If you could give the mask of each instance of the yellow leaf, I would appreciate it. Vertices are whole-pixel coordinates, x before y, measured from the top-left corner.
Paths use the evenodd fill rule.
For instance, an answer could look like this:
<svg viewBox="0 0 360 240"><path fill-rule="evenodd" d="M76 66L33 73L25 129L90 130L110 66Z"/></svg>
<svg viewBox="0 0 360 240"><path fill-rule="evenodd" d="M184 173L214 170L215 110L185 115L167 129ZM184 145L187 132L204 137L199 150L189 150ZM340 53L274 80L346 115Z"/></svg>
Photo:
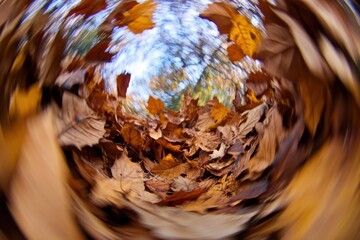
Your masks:
<svg viewBox="0 0 360 240"><path fill-rule="evenodd" d="M147 108L150 114L156 115L162 113L165 107L163 102L159 99L154 98L151 96L150 96L148 101L148 105Z"/></svg>
<svg viewBox="0 0 360 240"><path fill-rule="evenodd" d="M200 14L200 17L205 18L215 23L218 29L221 34L229 34L229 40L236 43L228 48L229 57L231 61L237 61L242 59L243 55L247 55L251 57L258 45L262 37L261 33L258 29L253 26L247 17L238 13L235 7L230 4L224 3L215 3L207 5L209 6L204 12Z"/></svg>
<svg viewBox="0 0 360 240"><path fill-rule="evenodd" d="M144 30L153 28L154 24L152 20L152 16L155 10L157 3L151 0L148 0L141 4L139 4L123 14L125 18L121 21L120 26L127 26L130 30L131 31L136 34L142 33Z"/></svg>
<svg viewBox="0 0 360 240"><path fill-rule="evenodd" d="M248 18L245 16L238 14L232 18L232 24L233 24L229 37L230 40L235 42L236 45L242 50L244 54L249 56L251 57L257 48L258 45L262 37L260 31L252 25Z"/></svg>
<svg viewBox="0 0 360 240"><path fill-rule="evenodd" d="M222 104L217 101L213 101L212 106L210 110L210 114L215 121L215 124L219 124L225 119L229 112L229 109Z"/></svg>
<svg viewBox="0 0 360 240"><path fill-rule="evenodd" d="M27 92L18 88L15 91L11 99L9 113L10 117L23 117L27 116L32 113L35 112L41 99L41 93L40 88L37 84L33 84Z"/></svg>

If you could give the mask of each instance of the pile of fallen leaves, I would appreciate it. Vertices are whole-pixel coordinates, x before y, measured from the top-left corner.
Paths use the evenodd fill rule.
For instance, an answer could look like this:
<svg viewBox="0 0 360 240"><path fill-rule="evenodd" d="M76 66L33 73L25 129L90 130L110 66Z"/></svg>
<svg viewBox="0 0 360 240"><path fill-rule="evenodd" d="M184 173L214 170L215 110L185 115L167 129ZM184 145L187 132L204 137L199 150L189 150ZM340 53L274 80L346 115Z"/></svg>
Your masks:
<svg viewBox="0 0 360 240"><path fill-rule="evenodd" d="M261 72L252 74L247 84L256 86L267 85L254 92L250 87L246 96L247 105L241 105L238 92L233 102L233 109L227 108L215 98L203 106L198 106L197 100L184 96L182 106L179 111L166 110L162 101L150 96L147 104L148 118L140 119L121 111L122 97L112 96L104 90L104 80L90 67L83 76L83 82L76 81L78 94L67 91L63 91L61 107L54 103L50 109L55 113L58 139L64 150L73 174L72 186L80 199L95 208L108 209L111 205L111 214L102 221L116 225L119 217L124 217L124 211L134 211L132 203L150 207L156 222L145 222L145 226L159 229L161 237L181 238L215 237L203 229L196 235L175 232L163 233L169 223L163 226L161 218L179 222L187 226L187 221L195 221L203 215L206 225L202 227L208 229L207 215L214 217L214 222L219 216L230 218L215 228L217 232L216 238L228 236L238 232L240 227L261 210L256 204L267 200L270 196L261 197L269 187L272 167L275 154L281 142L287 138L296 118L291 115L292 107L289 103L294 99L272 86L281 83ZM176 207L176 210L168 207L164 214L173 210L179 215L179 219L172 219L171 215L161 216L156 211L164 211L163 206ZM118 78L118 92L124 92L122 81L129 81L130 76L121 74ZM65 82L61 76L57 83L73 89L74 78L69 78ZM100 218L103 210L94 215ZM142 211L135 208L135 212L142 215ZM60 76L68 74L66 69ZM129 226L128 220L124 226Z"/></svg>
<svg viewBox="0 0 360 240"><path fill-rule="evenodd" d="M66 148L71 152L69 161L74 161L76 169L92 189L89 200L101 205L112 203L116 205L121 195L114 199L109 197L121 193L138 198L144 201L161 205L177 206L185 210L204 213L221 210L261 195L268 185L266 169L271 165L279 144L288 134L287 129L293 126L290 119L283 125L283 111L290 110L290 106L281 106L285 109L280 109L277 102L270 96L261 101L252 95L254 101L242 107L234 100L235 111L227 108L215 98L202 107L197 105L197 101L185 96L180 111L165 110L162 101L150 96L147 106L150 118L141 120L118 111L119 107L111 108L110 96L104 91L100 91L103 97L93 97L101 88L91 79L83 92L89 91L91 85L96 85L86 99L64 91L61 110L54 107L57 116L58 136L62 146L76 146L76 148ZM117 103L122 104L120 99Z"/></svg>

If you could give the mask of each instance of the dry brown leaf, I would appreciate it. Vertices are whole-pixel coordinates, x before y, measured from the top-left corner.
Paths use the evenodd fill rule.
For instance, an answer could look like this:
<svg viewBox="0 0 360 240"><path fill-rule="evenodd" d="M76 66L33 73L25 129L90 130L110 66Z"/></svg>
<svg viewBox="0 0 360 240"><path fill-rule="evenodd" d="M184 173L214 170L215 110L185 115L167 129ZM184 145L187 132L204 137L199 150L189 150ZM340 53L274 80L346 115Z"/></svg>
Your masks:
<svg viewBox="0 0 360 240"><path fill-rule="evenodd" d="M165 107L163 101L162 103L161 99L154 98L151 96L150 96L147 103L148 103L147 108L150 114L154 115L158 115L162 113Z"/></svg>
<svg viewBox="0 0 360 240"><path fill-rule="evenodd" d="M165 199L166 198L169 191L170 191L170 187L171 181L163 179L159 179L155 178L156 179L152 179L145 181L146 186L154 193L158 195L163 199Z"/></svg>
<svg viewBox="0 0 360 240"><path fill-rule="evenodd" d="M53 111L56 115L55 122L57 129L59 142L63 145L73 145L79 148L86 145L92 145L97 144L100 138L104 135L105 131L104 127L105 123L105 120L98 117L96 115L87 105L85 100L80 98L77 96L67 92L65 92L63 96L63 108L59 110L55 104L53 106Z"/></svg>
<svg viewBox="0 0 360 240"><path fill-rule="evenodd" d="M151 172L167 179L173 179L177 177L186 172L186 171L189 167L190 166L186 163L181 163L170 154L169 154L163 158L159 163L158 165L154 166L151 170Z"/></svg>
<svg viewBox="0 0 360 240"><path fill-rule="evenodd" d="M237 14L237 13L236 9L231 5L223 2L217 2L215 3L209 4L206 10L200 14L200 17L207 19L215 23L218 29L221 34L229 34L233 25L231 18Z"/></svg>
<svg viewBox="0 0 360 240"><path fill-rule="evenodd" d="M149 130L149 135L152 139L157 140L162 137L162 132L160 128L157 130L156 130L152 128L150 129Z"/></svg>
<svg viewBox="0 0 360 240"><path fill-rule="evenodd" d="M326 86L321 80L317 79L303 78L298 83L301 96L304 102L304 112L305 110L304 117L305 123L311 134L315 136L316 131L324 111L326 99Z"/></svg>
<svg viewBox="0 0 360 240"><path fill-rule="evenodd" d="M67 168L60 148L57 143L50 112L48 111L27 121L25 137L20 154L15 175L13 176L8 196L9 202L9 207L17 223L21 228L25 236L30 239L40 239L44 238L53 239L85 239L80 231L70 210L71 199L68 194L67 177L69 173Z"/></svg>
<svg viewBox="0 0 360 240"><path fill-rule="evenodd" d="M129 123L126 123L121 129L121 134L125 141L132 146L137 149L139 149L142 147L143 141L143 140L139 131L135 128L133 124Z"/></svg>
<svg viewBox="0 0 360 240"><path fill-rule="evenodd" d="M283 127L282 121L283 121L281 116L277 109L273 108L268 111L267 118L264 122L264 131L263 135L260 140L259 145L259 149L257 153L250 160L249 165L250 177L253 172L257 173L261 172L269 166L272 162L276 153L277 147L282 141L285 137L286 133Z"/></svg>
<svg viewBox="0 0 360 240"><path fill-rule="evenodd" d="M93 15L106 8L107 5L106 0L83 0L82 2L78 4L75 8L71 9L68 15L69 16L73 14L78 15L84 15L85 19Z"/></svg>
<svg viewBox="0 0 360 240"><path fill-rule="evenodd" d="M167 149L173 152L182 152L181 147L181 145L179 145L173 144L169 142L164 138L163 137L156 140L156 142L162 146L166 149Z"/></svg>
<svg viewBox="0 0 360 240"><path fill-rule="evenodd" d="M210 129L211 126L215 126L215 121L211 116L210 112L208 111L200 111L198 112L199 116L196 123L195 128L201 131L205 131L209 129Z"/></svg>
<svg viewBox="0 0 360 240"><path fill-rule="evenodd" d="M254 129L255 125L256 125L267 110L268 108L267 104L264 103L252 109L244 112L243 115L246 115L247 117L246 121L245 121L241 123L238 131L239 135L241 138L245 138L248 133Z"/></svg>
<svg viewBox="0 0 360 240"><path fill-rule="evenodd" d="M126 93L131 79L131 75L129 74L121 74L116 78L117 86L117 93L119 97L126 98Z"/></svg>
<svg viewBox="0 0 360 240"><path fill-rule="evenodd" d="M220 143L220 139L219 136L216 135L211 133L197 132L196 131L194 145L201 149L205 151L211 152L213 149L217 148Z"/></svg>
<svg viewBox="0 0 360 240"><path fill-rule="evenodd" d="M111 41L105 40L103 41L101 41L92 47L84 57L85 60L91 62L110 62L114 54L105 51L109 48L110 42Z"/></svg>
<svg viewBox="0 0 360 240"><path fill-rule="evenodd" d="M203 189L196 189L189 191L185 191L181 190L173 193L172 195L168 195L165 199L158 203L159 204L161 205L174 206L181 204L185 202L191 201L197 198L203 193L206 191Z"/></svg>
<svg viewBox="0 0 360 240"><path fill-rule="evenodd" d="M139 164L131 162L125 151L120 158L116 160L114 164L111 168L111 171L113 178L103 179L99 179L94 189L93 189L91 197L93 202L100 206L103 206L109 203L112 203L116 205L119 205L124 197L124 194L132 197L153 203L159 202L161 199L156 195L145 191L144 178L144 173Z"/></svg>
<svg viewBox="0 0 360 240"><path fill-rule="evenodd" d="M192 191L196 189L198 185L197 182L191 179L180 176L176 178L172 181L171 188L174 192L183 191L187 192Z"/></svg>

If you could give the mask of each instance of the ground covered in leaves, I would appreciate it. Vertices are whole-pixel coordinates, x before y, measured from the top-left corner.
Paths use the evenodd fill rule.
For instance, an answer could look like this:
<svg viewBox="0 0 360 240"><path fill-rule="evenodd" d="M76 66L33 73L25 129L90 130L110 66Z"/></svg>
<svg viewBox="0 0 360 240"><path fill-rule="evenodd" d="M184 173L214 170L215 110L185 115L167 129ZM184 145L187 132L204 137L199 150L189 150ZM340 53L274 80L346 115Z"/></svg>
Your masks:
<svg viewBox="0 0 360 240"><path fill-rule="evenodd" d="M199 16L215 23L220 33L227 36L223 43L231 62L241 61L245 56L263 60L264 70L250 72L244 88L234 90L233 105L227 108L215 97L200 107L199 101L186 94L182 96L180 111L168 110L160 99L150 96L147 102L146 117L132 115L124 111L126 94L131 80L130 74L120 74L116 79L117 92L108 93L101 72L104 63L110 62L116 53L110 51L112 44L112 31L116 28L126 28L136 35L155 27L152 18L158 1L149 0L139 3L132 0L118 2L99 26L98 42L83 56L65 56L67 25L77 20L89 18L108 7L108 1L102 0L96 1L84 0L64 13L54 31L55 17L41 9L29 14L31 0L5 0L0 2L0 48L5 51L0 57L0 153L0 235L14 239L224 239L231 237L242 239L354 239L358 236L360 151L359 109L360 103L359 79L355 67L360 54L355 51L359 36L345 11L334 1L320 3L327 8L317 8L314 1L279 1L277 6L261 0L256 8L264 14L266 36L230 3L218 2L209 4ZM339 28L328 25L328 21L323 21L324 16L338 20ZM321 34L314 26L321 26Z"/></svg>

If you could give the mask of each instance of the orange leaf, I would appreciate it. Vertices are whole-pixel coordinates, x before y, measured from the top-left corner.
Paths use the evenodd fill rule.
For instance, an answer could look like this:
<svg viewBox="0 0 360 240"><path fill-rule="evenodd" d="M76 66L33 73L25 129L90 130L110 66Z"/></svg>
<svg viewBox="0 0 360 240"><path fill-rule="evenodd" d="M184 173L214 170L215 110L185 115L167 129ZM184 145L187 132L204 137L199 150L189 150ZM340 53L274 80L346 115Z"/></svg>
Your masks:
<svg viewBox="0 0 360 240"><path fill-rule="evenodd" d="M127 123L126 123L121 130L121 134L125 141L131 145L132 146L138 149L142 146L142 138L140 132L134 128L133 124Z"/></svg>
<svg viewBox="0 0 360 240"><path fill-rule="evenodd" d="M121 74L117 77L116 82L117 80L117 92L119 97L127 98L126 97L126 95L127 89L129 85L131 79L131 75L129 74Z"/></svg>
<svg viewBox="0 0 360 240"><path fill-rule="evenodd" d="M230 61L234 62L237 61L241 60L245 55L241 48L235 44L230 45L227 49L227 50Z"/></svg>
<svg viewBox="0 0 360 240"><path fill-rule="evenodd" d="M147 101L148 105L147 108L150 114L156 115L162 113L165 107L163 102L160 99L154 98L151 96L150 95L148 102Z"/></svg>
<svg viewBox="0 0 360 240"><path fill-rule="evenodd" d="M78 15L82 15L84 14L85 19L93 15L106 8L107 4L106 5L106 0L83 0L81 3L71 10L70 11L68 15L69 16L73 14Z"/></svg>

